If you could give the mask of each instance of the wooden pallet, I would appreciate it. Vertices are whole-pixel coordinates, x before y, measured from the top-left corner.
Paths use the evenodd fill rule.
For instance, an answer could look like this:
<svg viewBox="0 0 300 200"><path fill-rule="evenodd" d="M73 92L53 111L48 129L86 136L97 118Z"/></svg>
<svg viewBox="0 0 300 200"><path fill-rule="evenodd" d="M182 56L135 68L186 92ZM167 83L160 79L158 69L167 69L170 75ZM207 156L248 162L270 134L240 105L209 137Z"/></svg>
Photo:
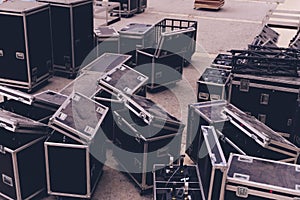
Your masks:
<svg viewBox="0 0 300 200"><path fill-rule="evenodd" d="M194 5L194 9L199 9L203 8L206 9L219 10L225 3L225 1L223 0L195 0Z"/></svg>

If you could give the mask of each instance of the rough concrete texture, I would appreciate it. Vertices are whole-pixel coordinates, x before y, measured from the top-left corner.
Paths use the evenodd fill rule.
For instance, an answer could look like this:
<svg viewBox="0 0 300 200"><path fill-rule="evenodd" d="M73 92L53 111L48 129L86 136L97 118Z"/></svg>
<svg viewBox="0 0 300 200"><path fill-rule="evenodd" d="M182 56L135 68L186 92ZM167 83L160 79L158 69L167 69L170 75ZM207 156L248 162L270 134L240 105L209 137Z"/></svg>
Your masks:
<svg viewBox="0 0 300 200"><path fill-rule="evenodd" d="M187 104L196 102L196 97L195 93L198 79L204 70L218 53L227 51L233 48L240 49L246 48L248 44L261 29L263 25L262 23L270 9L274 9L277 5L276 0L226 0L223 8L219 11L197 10L193 10L193 0L148 0L148 7L144 13L136 15L130 18L124 18L119 22L112 25L118 30L127 24L132 22L147 23L152 24L166 17L174 18L191 19L198 21L197 51L192 60L192 64L184 69L184 73L183 80L179 82L172 88L158 93L148 93L147 96L163 107L169 112L185 122L186 124L187 116ZM92 199L99 200L115 200L119 199L126 200L148 200L153 199L152 194L141 196L139 190L132 181L123 173L105 166L103 174ZM58 91L68 83L70 79L59 77L53 77L45 87L41 88L38 92L48 89ZM110 164L118 165L112 156L110 152L107 152ZM182 153L184 153L185 147L185 133L182 142ZM51 196L43 199L50 200L55 199L55 197ZM95 25L100 24L95 20ZM192 162L187 159L186 162Z"/></svg>

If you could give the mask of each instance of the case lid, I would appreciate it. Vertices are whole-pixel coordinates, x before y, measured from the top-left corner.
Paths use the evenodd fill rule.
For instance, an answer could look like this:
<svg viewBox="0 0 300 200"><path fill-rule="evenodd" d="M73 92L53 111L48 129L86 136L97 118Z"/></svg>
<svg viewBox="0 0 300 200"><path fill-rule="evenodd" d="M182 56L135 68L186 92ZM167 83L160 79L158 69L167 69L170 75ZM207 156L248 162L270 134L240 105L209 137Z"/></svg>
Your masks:
<svg viewBox="0 0 300 200"><path fill-rule="evenodd" d="M202 134L203 132L204 139L211 161L212 166L214 166L222 168L227 166L227 164L223 151L219 142L218 136L217 136L215 128L212 126L201 126Z"/></svg>
<svg viewBox="0 0 300 200"><path fill-rule="evenodd" d="M199 81L205 82L209 82L219 84L224 84L229 81L228 80L230 73L230 71L228 70L213 68L206 68L204 72L200 78Z"/></svg>
<svg viewBox="0 0 300 200"><path fill-rule="evenodd" d="M1 4L0 5L0 11L6 12L17 13L27 13L34 10L48 6L48 4L35 1L25 1L17 0L15 1L8 1Z"/></svg>
<svg viewBox="0 0 300 200"><path fill-rule="evenodd" d="M54 110L56 111L63 103L67 98L68 97L64 95L54 91L48 90L34 95L34 105L42 107L50 110Z"/></svg>
<svg viewBox="0 0 300 200"><path fill-rule="evenodd" d="M77 4L85 2L93 2L90 0L39 0L37 1L44 2L52 4L57 4L70 5Z"/></svg>
<svg viewBox="0 0 300 200"><path fill-rule="evenodd" d="M59 92L64 95L69 95L73 93L73 92L77 92L88 97L92 97L93 94L99 89L98 85L97 81L98 82L99 77L101 77L102 73L98 73L97 72L93 73L84 73L82 74L72 81L62 89Z"/></svg>
<svg viewBox="0 0 300 200"><path fill-rule="evenodd" d="M130 95L134 94L138 89L146 84L148 80L148 77L137 71L125 65L121 65L116 67L102 76L99 80L99 85L106 89L110 91L110 93L117 95L124 93Z"/></svg>
<svg viewBox="0 0 300 200"><path fill-rule="evenodd" d="M55 130L62 133L71 138L85 144L89 142L93 139L100 127L102 122L107 114L108 108L102 105L79 93L72 93L62 105L51 118L49 121L49 126Z"/></svg>
<svg viewBox="0 0 300 200"><path fill-rule="evenodd" d="M157 48L154 55L157 57L163 56L168 54L172 54L183 53L189 50L191 46L194 41L194 34L196 34L195 28L191 27L190 28L177 30L162 33L158 43Z"/></svg>
<svg viewBox="0 0 300 200"><path fill-rule="evenodd" d="M289 194L290 195L300 195L300 166L298 165L286 163L270 160L253 157L242 155L235 154L231 154L228 163L227 182L231 183L241 184L247 186L257 187L261 189L265 189L271 191Z"/></svg>
<svg viewBox="0 0 300 200"><path fill-rule="evenodd" d="M210 124L221 122L224 122L229 120L229 118L222 112L227 104L227 101L223 100L218 100L214 101L202 102L200 103L190 104L191 109L192 108L202 117Z"/></svg>
<svg viewBox="0 0 300 200"><path fill-rule="evenodd" d="M154 124L160 125L161 126L165 126L170 129L172 129L176 131L178 131L178 129L183 129L185 126L182 122L170 114L151 100L144 97L139 96L135 95L130 96L132 97L124 97L125 102L125 106L131 111L138 117L142 119L143 121L149 125Z"/></svg>
<svg viewBox="0 0 300 200"><path fill-rule="evenodd" d="M58 109L61 104L66 100L67 96L61 94L57 92L49 90L33 95L32 95L16 90L6 87L0 86L0 95L23 103L29 105L33 105L38 107L42 107L49 110L54 110Z"/></svg>
<svg viewBox="0 0 300 200"><path fill-rule="evenodd" d="M254 117L247 114L243 112L231 104L228 104L224 109L225 114L230 117L230 122L234 124L236 127L240 129L246 134L253 139L262 146L267 146L274 141L275 141L277 145L284 144L285 144L296 149L297 147L277 133L270 128L266 125Z"/></svg>
<svg viewBox="0 0 300 200"><path fill-rule="evenodd" d="M114 27L105 26L101 26L94 29L94 31L95 35L100 38L115 37L119 37L119 33L116 31Z"/></svg>
<svg viewBox="0 0 300 200"><path fill-rule="evenodd" d="M116 67L126 63L132 56L128 55L119 54L109 53L105 53L99 57L85 67L81 69L81 71L88 72L96 72L103 73L111 70Z"/></svg>
<svg viewBox="0 0 300 200"><path fill-rule="evenodd" d="M30 119L13 113L5 110L0 109L0 127L12 132L35 134L42 134L44 135L48 133L47 131L47 127L46 125L36 121Z"/></svg>
<svg viewBox="0 0 300 200"><path fill-rule="evenodd" d="M129 34L142 35L146 33L155 27L153 26L155 25L148 24L132 23L128 24L127 23L126 27L122 28L119 32L121 35L124 34Z"/></svg>

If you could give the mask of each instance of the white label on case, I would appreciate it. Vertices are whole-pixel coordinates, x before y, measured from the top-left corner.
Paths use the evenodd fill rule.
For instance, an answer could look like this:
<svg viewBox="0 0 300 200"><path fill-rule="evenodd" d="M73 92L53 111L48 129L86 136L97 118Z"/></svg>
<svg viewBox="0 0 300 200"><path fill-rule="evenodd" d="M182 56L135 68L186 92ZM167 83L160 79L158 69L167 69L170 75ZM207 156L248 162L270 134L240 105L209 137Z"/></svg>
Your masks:
<svg viewBox="0 0 300 200"><path fill-rule="evenodd" d="M243 187L239 186L237 187L236 196L243 198L248 198L248 188L247 187Z"/></svg>
<svg viewBox="0 0 300 200"><path fill-rule="evenodd" d="M78 102L81 98L79 95L74 95L73 100Z"/></svg>
<svg viewBox="0 0 300 200"><path fill-rule="evenodd" d="M84 130L84 132L90 134L88 135L92 135L94 131L94 128L90 127L91 126L86 126Z"/></svg>
<svg viewBox="0 0 300 200"><path fill-rule="evenodd" d="M97 107L96 112L97 112L101 114L103 114L104 109L100 107Z"/></svg>
<svg viewBox="0 0 300 200"><path fill-rule="evenodd" d="M58 118L63 121L67 118L67 114L61 112L60 114L59 112Z"/></svg>

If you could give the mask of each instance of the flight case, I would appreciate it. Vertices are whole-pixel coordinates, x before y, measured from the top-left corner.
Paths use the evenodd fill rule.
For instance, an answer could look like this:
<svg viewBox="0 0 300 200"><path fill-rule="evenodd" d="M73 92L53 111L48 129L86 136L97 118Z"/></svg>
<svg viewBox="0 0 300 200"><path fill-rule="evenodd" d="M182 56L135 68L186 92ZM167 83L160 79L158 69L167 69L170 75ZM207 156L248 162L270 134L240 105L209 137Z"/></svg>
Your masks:
<svg viewBox="0 0 300 200"><path fill-rule="evenodd" d="M48 133L48 129L46 125L19 115L0 109L0 121L1 125L0 132L0 172L1 176L0 187L0 196L9 199L19 200L28 199L35 197L45 190L46 182L43 149L43 144Z"/></svg>
<svg viewBox="0 0 300 200"><path fill-rule="evenodd" d="M0 34L0 84L12 87L23 89L29 92L34 88L49 79L52 75L52 66L53 68L52 57L51 32L50 27L50 15L49 4L34 2L14 1L16 2L5 2L0 5L0 27L2 27Z"/></svg>
<svg viewBox="0 0 300 200"><path fill-rule="evenodd" d="M199 79L197 83L198 83L198 90L197 101L199 102L217 100L227 100L229 88L230 78L231 75L229 70L212 68L208 67L210 68L206 68L204 72Z"/></svg>
<svg viewBox="0 0 300 200"><path fill-rule="evenodd" d="M294 142L295 135L291 135L293 126L296 126L296 107L297 109L300 93L300 78L294 77L270 76L260 76L241 74L233 74L229 91L229 101L244 111L254 116L274 130L281 133L292 141Z"/></svg>
<svg viewBox="0 0 300 200"><path fill-rule="evenodd" d="M45 149L47 177L47 184L48 194L60 196L83 198L91 198L92 195L97 182L102 172L103 163L105 162L105 141L102 128L104 119L108 110L108 108L79 93L72 93L52 117L49 122L49 127L55 130L45 143Z"/></svg>
<svg viewBox="0 0 300 200"><path fill-rule="evenodd" d="M181 140L184 125L179 120L169 114L150 100L139 96L125 97L125 108L121 110L113 111L115 123L114 129L115 135L115 142L116 146L113 150L113 155L119 162L122 168L134 181L142 191L144 191L153 187L153 177L152 175L153 165L158 163L165 164L169 163L170 156L176 159L180 158Z"/></svg>
<svg viewBox="0 0 300 200"><path fill-rule="evenodd" d="M276 161L258 158L243 155L233 154L229 157L228 168L223 180L222 193L220 196L220 200L228 199L233 200L243 199L256 200L282 199L287 200L294 200L300 198L299 180L300 176L300 166L294 164L284 163Z"/></svg>
<svg viewBox="0 0 300 200"><path fill-rule="evenodd" d="M200 149L202 145L199 141L201 141L203 137L203 133L200 127L203 125L209 125L213 126L237 146L235 153L241 149L246 155L254 156L286 162L296 162L299 154L299 148L294 145L280 135L252 116L248 115L225 101L213 101L209 102L206 102L189 105L189 113L187 135L187 145L188 149L187 152L195 162L198 162ZM227 159L231 150L231 149L222 148Z"/></svg>
<svg viewBox="0 0 300 200"><path fill-rule="evenodd" d="M53 58L54 70L60 72L68 74L70 77L74 77L76 75L77 71L93 48L93 0L38 0L42 2L50 3L51 17L51 24L53 44Z"/></svg>

